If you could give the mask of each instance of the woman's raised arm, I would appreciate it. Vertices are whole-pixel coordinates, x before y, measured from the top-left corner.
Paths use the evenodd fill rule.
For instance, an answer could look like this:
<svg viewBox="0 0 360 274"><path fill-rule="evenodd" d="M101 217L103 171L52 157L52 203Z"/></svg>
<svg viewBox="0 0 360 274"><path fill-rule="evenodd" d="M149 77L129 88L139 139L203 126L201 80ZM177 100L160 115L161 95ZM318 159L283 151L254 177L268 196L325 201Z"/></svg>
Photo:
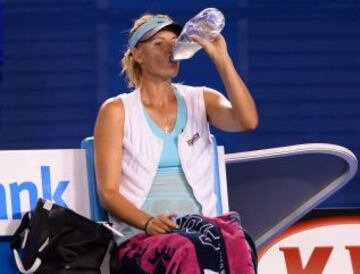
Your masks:
<svg viewBox="0 0 360 274"><path fill-rule="evenodd" d="M238 131L255 129L258 124L258 116L255 103L247 87L238 74L228 53L226 42L223 36L220 34L215 40L211 42L198 36L192 36L193 40L201 45L208 54L215 65L220 75L227 93L229 100L219 92L209 89L205 91L204 96L209 123L215 126L226 131Z"/></svg>

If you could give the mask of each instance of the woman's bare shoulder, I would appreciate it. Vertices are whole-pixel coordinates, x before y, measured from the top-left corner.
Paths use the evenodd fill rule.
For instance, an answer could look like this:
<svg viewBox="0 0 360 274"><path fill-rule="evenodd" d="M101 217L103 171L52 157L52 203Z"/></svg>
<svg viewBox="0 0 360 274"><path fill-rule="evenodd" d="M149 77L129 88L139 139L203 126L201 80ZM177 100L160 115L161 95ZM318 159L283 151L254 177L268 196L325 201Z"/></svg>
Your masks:
<svg viewBox="0 0 360 274"><path fill-rule="evenodd" d="M115 96L117 97L113 97L109 98L103 102L98 113L106 116L112 116L119 117L119 118L124 116L124 105L122 100L120 96Z"/></svg>
<svg viewBox="0 0 360 274"><path fill-rule="evenodd" d="M98 113L95 125L94 132L95 139L101 140L106 140L106 143L108 143L109 138L105 136L114 136L118 134L122 135L122 131L125 123L125 118L124 107L121 98L117 97L112 97L103 102L98 112Z"/></svg>

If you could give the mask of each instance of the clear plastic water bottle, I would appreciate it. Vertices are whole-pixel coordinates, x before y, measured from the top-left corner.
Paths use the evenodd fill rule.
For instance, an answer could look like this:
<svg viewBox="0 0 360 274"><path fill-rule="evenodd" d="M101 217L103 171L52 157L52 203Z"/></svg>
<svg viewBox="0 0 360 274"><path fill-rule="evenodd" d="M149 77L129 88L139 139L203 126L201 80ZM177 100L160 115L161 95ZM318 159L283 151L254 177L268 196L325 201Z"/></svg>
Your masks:
<svg viewBox="0 0 360 274"><path fill-rule="evenodd" d="M192 35L197 35L205 39L212 41L220 34L225 25L225 20L224 16L221 11L215 8L208 8L203 10L194 17L187 22L175 43L174 46L171 59L174 61L191 58L202 47L197 43L192 41L190 37Z"/></svg>

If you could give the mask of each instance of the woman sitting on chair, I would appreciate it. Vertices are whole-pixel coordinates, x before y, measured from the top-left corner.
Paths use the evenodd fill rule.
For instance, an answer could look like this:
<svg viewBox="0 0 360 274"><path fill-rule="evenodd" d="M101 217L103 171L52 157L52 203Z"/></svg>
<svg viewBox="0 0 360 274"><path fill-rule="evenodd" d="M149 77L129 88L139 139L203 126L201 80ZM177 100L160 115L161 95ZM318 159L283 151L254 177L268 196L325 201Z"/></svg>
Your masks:
<svg viewBox="0 0 360 274"><path fill-rule="evenodd" d="M108 99L99 110L94 132L95 152L95 164L100 202L109 213L115 228L125 236L117 238L116 258L119 263L118 273L203 273L208 270L224 273L254 273L254 267L251 260L251 253L235 213L215 217L216 213L216 197L214 193L214 154L208 123L220 129L233 132L256 129L258 122L258 118L255 104L248 90L236 71L229 55L224 37L220 35L212 43L197 36L192 36L193 41L201 45L217 68L226 90L229 100L218 91L205 87L195 87L171 83L179 69L179 62L170 61L173 45L182 28L166 15L144 15L136 21L130 32L129 46L122 60L123 71L128 75L129 86L135 88L133 92ZM228 238L230 234L233 238L230 242Z"/></svg>

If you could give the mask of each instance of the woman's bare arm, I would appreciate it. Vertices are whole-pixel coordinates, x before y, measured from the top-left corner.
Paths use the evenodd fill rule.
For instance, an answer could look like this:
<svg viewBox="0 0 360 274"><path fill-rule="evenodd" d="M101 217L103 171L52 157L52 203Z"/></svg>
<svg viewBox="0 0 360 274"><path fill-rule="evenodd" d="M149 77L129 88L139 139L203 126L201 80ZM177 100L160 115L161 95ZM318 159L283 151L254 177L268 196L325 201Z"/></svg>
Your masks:
<svg viewBox="0 0 360 274"><path fill-rule="evenodd" d="M151 216L145 212L139 209L123 196L119 192L119 186L121 182L122 169L123 143L125 114L123 104L121 98L111 98L102 105L99 111L96 122L94 132L94 150L95 166L98 192L101 205L111 214L124 222L132 226L143 230L145 225ZM163 233L176 226L168 219L172 216L161 215L151 220L148 226L148 233L152 234Z"/></svg>
<svg viewBox="0 0 360 274"><path fill-rule="evenodd" d="M247 87L238 74L228 53L226 42L223 36L220 34L214 41L210 42L198 36L193 36L192 39L200 44L208 54L215 65L220 75L227 93L229 100L218 91L210 89L205 90L204 96L208 118L210 123L215 126L226 131L238 131L255 129L258 124L258 116L255 103Z"/></svg>

